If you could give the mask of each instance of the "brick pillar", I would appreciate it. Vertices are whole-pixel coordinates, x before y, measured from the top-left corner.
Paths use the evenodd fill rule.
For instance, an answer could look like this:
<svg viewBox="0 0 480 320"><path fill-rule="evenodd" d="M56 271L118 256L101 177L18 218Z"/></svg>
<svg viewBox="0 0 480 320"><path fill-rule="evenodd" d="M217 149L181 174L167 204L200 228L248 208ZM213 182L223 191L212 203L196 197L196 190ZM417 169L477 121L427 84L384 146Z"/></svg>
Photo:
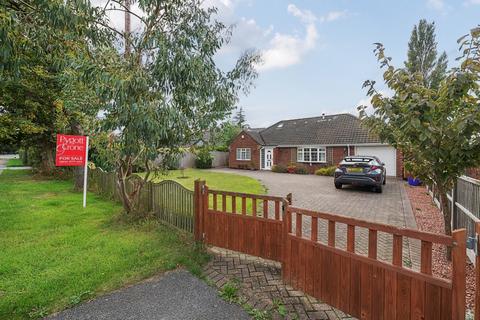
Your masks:
<svg viewBox="0 0 480 320"><path fill-rule="evenodd" d="M399 178L405 179L404 172L404 168L403 153L398 149L396 149L396 176Z"/></svg>

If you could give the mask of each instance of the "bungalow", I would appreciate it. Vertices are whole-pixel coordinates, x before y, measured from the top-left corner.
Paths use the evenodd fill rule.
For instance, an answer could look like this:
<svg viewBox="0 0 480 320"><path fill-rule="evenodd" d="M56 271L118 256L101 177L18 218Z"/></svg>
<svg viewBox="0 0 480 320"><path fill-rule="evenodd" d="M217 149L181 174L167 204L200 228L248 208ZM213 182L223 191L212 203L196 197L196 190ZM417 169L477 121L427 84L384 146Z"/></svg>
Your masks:
<svg viewBox="0 0 480 320"><path fill-rule="evenodd" d="M360 119L350 114L336 114L334 115L323 115L319 117L305 118L280 121L265 129L245 129L233 140L229 148L229 168L242 169L271 170L274 165L287 166L292 163L298 166L304 166L310 174L321 167L336 165L347 155L369 155L378 156L386 165L387 175L402 177L403 173L403 160L400 152L388 144L382 143L378 137L369 133L367 129L362 127Z"/></svg>

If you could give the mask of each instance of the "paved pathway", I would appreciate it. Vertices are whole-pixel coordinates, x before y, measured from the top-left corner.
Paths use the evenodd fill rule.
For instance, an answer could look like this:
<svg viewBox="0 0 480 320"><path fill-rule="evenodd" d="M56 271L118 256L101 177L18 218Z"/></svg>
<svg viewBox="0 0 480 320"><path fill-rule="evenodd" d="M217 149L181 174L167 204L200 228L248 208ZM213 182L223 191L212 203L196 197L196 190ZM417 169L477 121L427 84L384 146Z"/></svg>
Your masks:
<svg viewBox="0 0 480 320"><path fill-rule="evenodd" d="M283 196L289 193L293 193L293 206L329 213L337 214L374 222L409 228L416 229L416 222L404 186L404 182L393 177L387 179L387 183L384 187L384 191L380 194L373 192L368 188L362 188L346 186L340 190L335 189L332 177L309 175L281 174L268 171L258 171L238 170L225 168L212 170L223 172L233 173L252 177L259 180L268 189L268 193L272 195ZM404 264L418 270L420 259L420 241L404 239ZM378 237L378 256L380 260L391 261L392 255L392 236L379 232ZM356 252L366 255L368 246L368 230L361 228L357 228L356 237ZM337 247L346 248L346 225L337 224L336 239ZM319 241L327 243L327 222L319 219ZM304 216L303 225L303 234L309 236L311 227L310 218Z"/></svg>
<svg viewBox="0 0 480 320"><path fill-rule="evenodd" d="M281 277L280 263L275 262L251 256L228 250L217 248L210 248L210 252L214 254L214 258L204 269L204 273L209 280L220 290L228 283L233 283L238 282L240 299L245 303L256 309L268 312L273 319L285 319L279 315L279 307L281 304L288 314L286 319L326 319L334 320L343 319L355 319L334 308L314 298L303 293L284 283Z"/></svg>
<svg viewBox="0 0 480 320"><path fill-rule="evenodd" d="M47 318L49 320L65 320L69 319L82 320L114 320L137 319L141 320L180 319L203 319L207 320L214 319L251 319L248 315L239 305L227 303L219 297L217 291L186 271L173 271L164 275L104 296Z"/></svg>

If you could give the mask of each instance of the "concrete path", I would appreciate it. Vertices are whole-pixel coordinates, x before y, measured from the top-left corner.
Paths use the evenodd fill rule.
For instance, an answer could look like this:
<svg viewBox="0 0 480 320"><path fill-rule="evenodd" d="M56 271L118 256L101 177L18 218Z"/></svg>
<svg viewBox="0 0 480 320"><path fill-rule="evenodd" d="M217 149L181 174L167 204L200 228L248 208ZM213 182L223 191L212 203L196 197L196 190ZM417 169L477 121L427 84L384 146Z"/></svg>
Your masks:
<svg viewBox="0 0 480 320"><path fill-rule="evenodd" d="M46 318L50 320L65 320L63 319L88 320L116 319L127 320L140 319L144 320L179 319L250 319L247 313L239 306L235 304L229 304L220 298L217 291L186 271L181 270L170 272L162 276L113 293Z"/></svg>

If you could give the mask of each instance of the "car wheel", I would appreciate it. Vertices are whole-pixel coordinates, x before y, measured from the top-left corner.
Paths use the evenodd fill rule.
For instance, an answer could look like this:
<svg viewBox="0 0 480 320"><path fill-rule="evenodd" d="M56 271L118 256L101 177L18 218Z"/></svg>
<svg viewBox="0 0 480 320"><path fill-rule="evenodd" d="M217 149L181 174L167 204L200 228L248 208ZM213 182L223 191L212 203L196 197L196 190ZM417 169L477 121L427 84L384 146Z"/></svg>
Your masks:
<svg viewBox="0 0 480 320"><path fill-rule="evenodd" d="M335 188L337 189L341 189L342 188L342 184L340 183L335 183Z"/></svg>
<svg viewBox="0 0 480 320"><path fill-rule="evenodd" d="M386 176L384 176L383 185L387 184L386 183Z"/></svg>
<svg viewBox="0 0 480 320"><path fill-rule="evenodd" d="M380 185L376 187L375 188L375 192L378 193L382 193L383 189L381 185Z"/></svg>

